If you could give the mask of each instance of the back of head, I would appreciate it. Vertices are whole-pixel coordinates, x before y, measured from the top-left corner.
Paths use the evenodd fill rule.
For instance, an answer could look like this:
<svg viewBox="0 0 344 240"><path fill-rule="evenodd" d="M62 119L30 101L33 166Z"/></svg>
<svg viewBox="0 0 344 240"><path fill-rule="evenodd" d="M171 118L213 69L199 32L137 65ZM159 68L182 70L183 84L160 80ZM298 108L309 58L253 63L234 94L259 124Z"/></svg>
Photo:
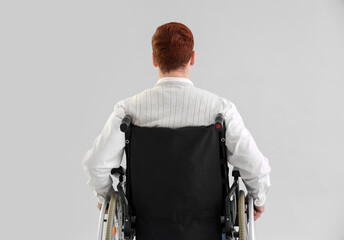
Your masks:
<svg viewBox="0 0 344 240"><path fill-rule="evenodd" d="M175 22L169 22L158 27L152 38L152 46L153 54L157 62L162 73L168 73L172 70L183 69L189 61L192 55L194 43L193 35L191 31L188 27L181 23Z"/></svg>

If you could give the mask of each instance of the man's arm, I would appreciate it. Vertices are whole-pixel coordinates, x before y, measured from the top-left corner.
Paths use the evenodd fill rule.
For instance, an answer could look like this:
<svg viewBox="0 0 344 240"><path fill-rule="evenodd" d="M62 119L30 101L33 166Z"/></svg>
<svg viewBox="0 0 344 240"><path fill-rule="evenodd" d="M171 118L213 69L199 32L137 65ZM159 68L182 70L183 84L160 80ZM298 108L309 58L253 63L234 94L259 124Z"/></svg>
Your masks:
<svg viewBox="0 0 344 240"><path fill-rule="evenodd" d="M125 140L124 133L120 131L120 126L122 119L125 115L125 100L123 99L116 104L113 111L106 122L101 133L96 138L91 149L87 151L82 162L84 171L88 179L87 183L90 188L98 199L98 202L103 203L104 198L111 195L114 191L112 186L111 169L119 167L121 163L124 152Z"/></svg>
<svg viewBox="0 0 344 240"><path fill-rule="evenodd" d="M237 110L236 105L225 98L222 98L222 107L224 115L226 127L226 141L228 162L239 169L241 177L249 193L253 195L254 199L254 206L264 206L267 194L271 186L269 174L271 170L268 159L261 153L256 144L255 141L248 130L245 126L241 116Z"/></svg>

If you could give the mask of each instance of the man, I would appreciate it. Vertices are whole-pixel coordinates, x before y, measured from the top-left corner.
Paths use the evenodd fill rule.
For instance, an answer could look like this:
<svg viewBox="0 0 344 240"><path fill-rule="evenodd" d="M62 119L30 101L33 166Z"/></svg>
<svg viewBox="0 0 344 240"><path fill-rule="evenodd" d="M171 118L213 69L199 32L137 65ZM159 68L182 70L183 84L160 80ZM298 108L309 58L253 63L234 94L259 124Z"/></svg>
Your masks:
<svg viewBox="0 0 344 240"><path fill-rule="evenodd" d="M119 128L122 118L128 114L132 117L132 123L139 126L158 127L167 127L176 128L186 126L195 126L212 124L217 113L221 113L225 116L226 130L226 141L228 162L240 170L241 177L247 189L254 197L254 220L258 219L264 211L265 201L270 185L269 175L271 170L268 160L259 150L253 138L244 125L243 121L234 103L209 91L197 88L189 78L190 67L194 65L195 59L194 42L192 32L183 23L171 22L158 27L152 38L152 55L153 65L158 68L159 79L154 86L135 95L121 100L115 104L114 109L107 121L101 133L95 140L93 146L86 154L83 161L84 171L88 178L87 184L98 198L98 206L100 210L106 195L111 196L114 191L110 174L111 169L119 167L124 153L125 141L124 133Z"/></svg>

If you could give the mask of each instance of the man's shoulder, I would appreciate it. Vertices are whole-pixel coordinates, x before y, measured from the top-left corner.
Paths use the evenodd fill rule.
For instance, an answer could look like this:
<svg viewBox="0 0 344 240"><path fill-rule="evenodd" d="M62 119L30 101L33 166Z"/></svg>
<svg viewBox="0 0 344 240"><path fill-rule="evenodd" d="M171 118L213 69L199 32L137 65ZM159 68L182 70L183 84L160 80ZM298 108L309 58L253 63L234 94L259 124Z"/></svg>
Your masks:
<svg viewBox="0 0 344 240"><path fill-rule="evenodd" d="M121 102L122 100L124 104L128 102L136 101L142 97L143 96L147 94L147 92L152 90L152 88L148 88L143 90L142 90L134 94L130 95L127 97L121 100Z"/></svg>
<svg viewBox="0 0 344 240"><path fill-rule="evenodd" d="M204 95L208 95L216 98L220 98L221 97L217 94L213 92L202 88L196 87L194 87L196 91L203 93Z"/></svg>
<svg viewBox="0 0 344 240"><path fill-rule="evenodd" d="M204 94L215 98L218 99L218 100L222 106L222 107L227 108L231 108L231 107L235 106L233 102L232 101L225 97L223 97L218 94L208 90L196 87L194 88L198 90L197 91L204 93Z"/></svg>
<svg viewBox="0 0 344 240"><path fill-rule="evenodd" d="M146 94L146 92L151 90L153 88L149 88L142 90L134 94L133 94L121 99L115 103L114 109L118 111L119 110L125 110L127 106L128 108L128 103L137 101L140 97Z"/></svg>
<svg viewBox="0 0 344 240"><path fill-rule="evenodd" d="M201 92L205 95L209 96L215 100L216 100L219 105L219 111L226 115L230 114L232 111L236 109L236 107L234 103L232 101L225 97L221 96L218 94L208 90L200 88L196 88L197 90Z"/></svg>

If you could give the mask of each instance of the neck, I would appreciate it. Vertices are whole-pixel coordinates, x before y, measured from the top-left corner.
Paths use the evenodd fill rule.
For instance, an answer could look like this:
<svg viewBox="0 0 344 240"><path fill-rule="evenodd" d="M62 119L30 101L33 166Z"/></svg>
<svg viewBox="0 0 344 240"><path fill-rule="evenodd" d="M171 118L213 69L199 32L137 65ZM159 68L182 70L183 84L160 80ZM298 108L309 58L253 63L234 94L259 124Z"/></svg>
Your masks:
<svg viewBox="0 0 344 240"><path fill-rule="evenodd" d="M159 78L170 77L180 77L189 79L189 71L171 71L168 73L161 73L159 70Z"/></svg>

